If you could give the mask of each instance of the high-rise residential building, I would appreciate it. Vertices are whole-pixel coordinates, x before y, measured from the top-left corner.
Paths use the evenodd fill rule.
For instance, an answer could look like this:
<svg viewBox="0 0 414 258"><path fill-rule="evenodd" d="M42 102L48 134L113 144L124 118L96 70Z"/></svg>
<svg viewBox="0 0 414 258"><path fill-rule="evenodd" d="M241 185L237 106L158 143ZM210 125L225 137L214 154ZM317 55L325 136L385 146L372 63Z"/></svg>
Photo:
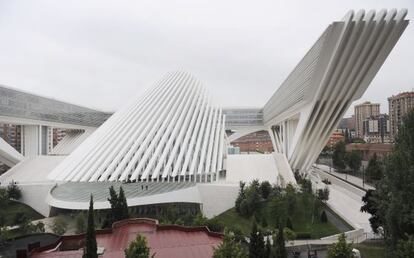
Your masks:
<svg viewBox="0 0 414 258"><path fill-rule="evenodd" d="M64 138L66 134L66 130L65 129L57 128L53 128L53 147L51 148L53 148Z"/></svg>
<svg viewBox="0 0 414 258"><path fill-rule="evenodd" d="M364 120L363 121L363 139L368 143L390 143L390 138L389 127L390 129L389 120L389 116L386 114L381 114L378 116L372 116L368 117Z"/></svg>
<svg viewBox="0 0 414 258"><path fill-rule="evenodd" d="M414 109L414 91L410 92L404 92L394 96L388 97L389 107L390 130L390 133L393 140L398 132L398 127L402 124L402 120L403 118L409 111Z"/></svg>
<svg viewBox="0 0 414 258"><path fill-rule="evenodd" d="M354 117L355 115L355 121L356 137L361 138L363 138L363 121L367 118L373 116L379 116L380 114L380 104L378 103L364 102L364 103L357 105L355 105L355 112Z"/></svg>
<svg viewBox="0 0 414 258"><path fill-rule="evenodd" d="M8 144L14 148L19 152L21 151L21 127L18 125L4 123L0 123L0 137L4 139Z"/></svg>

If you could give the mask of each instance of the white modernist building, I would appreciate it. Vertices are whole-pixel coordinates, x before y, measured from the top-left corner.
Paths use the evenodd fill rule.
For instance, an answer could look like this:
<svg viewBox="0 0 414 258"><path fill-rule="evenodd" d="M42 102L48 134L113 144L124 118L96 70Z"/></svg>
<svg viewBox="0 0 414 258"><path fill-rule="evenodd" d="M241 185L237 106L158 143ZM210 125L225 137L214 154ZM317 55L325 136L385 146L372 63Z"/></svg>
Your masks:
<svg viewBox="0 0 414 258"><path fill-rule="evenodd" d="M44 214L48 214L50 207L65 209L87 209L90 193L94 194L97 208L110 208L107 199L109 185L124 185L129 206L176 202L189 202L203 204L203 210L207 216L215 215L233 206L237 194L239 181L249 181L256 178L280 184L295 183L294 171L305 173L309 170L331 134L352 102L361 97L408 25L407 10L382 10L350 12L341 20L330 24L288 77L263 107L228 109L217 107L202 83L186 72L174 72L166 75L142 96L134 99L107 119L109 114L42 98L43 105L33 113L21 106L15 107L9 99L20 94L31 100L36 96L27 96L9 89L1 88L6 93L0 105L0 121L16 122L27 127L28 132L23 132L27 145L35 150L21 156L0 142L0 154L4 160L15 166L0 178L0 182L4 185L14 180L19 182L26 193L23 200ZM230 142L244 135L261 130L269 131L275 153L250 155L231 155L226 152ZM53 126L72 129L53 150L44 151L42 147L42 132ZM234 133L227 136L226 131L230 130ZM64 109L61 113L50 111Z"/></svg>

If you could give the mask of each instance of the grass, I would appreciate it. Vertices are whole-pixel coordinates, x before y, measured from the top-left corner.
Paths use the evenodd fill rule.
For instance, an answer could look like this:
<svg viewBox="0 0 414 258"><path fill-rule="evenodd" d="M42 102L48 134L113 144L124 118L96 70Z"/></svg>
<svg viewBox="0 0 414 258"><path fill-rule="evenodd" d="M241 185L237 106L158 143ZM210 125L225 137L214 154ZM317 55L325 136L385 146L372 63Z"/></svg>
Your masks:
<svg viewBox="0 0 414 258"><path fill-rule="evenodd" d="M44 218L43 216L27 205L24 204L19 202L13 201L9 201L8 204L3 207L1 207L1 211L0 212L3 214L4 218L4 224L8 226L10 226L14 224L14 219L16 215L16 214L21 213L25 214L25 215L30 221Z"/></svg>
<svg viewBox="0 0 414 258"><path fill-rule="evenodd" d="M384 245L368 243L362 243L360 244L355 244L353 247L357 249L361 252L361 257L364 258L385 258L386 256L386 250L384 246Z"/></svg>
<svg viewBox="0 0 414 258"><path fill-rule="evenodd" d="M302 200L309 197L301 196L297 198L297 203L295 211L291 216L291 218L293 229L296 233L301 232L306 232L310 233L312 238L315 239L340 233L340 232L331 222L324 223L320 222L316 216L312 224L312 215L309 205L302 203L309 200ZM242 217L236 212L235 208L232 208L217 216L217 219L227 227L232 228L236 227L246 236L250 234L254 217L246 218ZM262 202L258 213L262 215L258 217L266 219L268 225L264 228L259 218L258 226L263 230L274 230L277 222L272 219L271 210L271 201Z"/></svg>

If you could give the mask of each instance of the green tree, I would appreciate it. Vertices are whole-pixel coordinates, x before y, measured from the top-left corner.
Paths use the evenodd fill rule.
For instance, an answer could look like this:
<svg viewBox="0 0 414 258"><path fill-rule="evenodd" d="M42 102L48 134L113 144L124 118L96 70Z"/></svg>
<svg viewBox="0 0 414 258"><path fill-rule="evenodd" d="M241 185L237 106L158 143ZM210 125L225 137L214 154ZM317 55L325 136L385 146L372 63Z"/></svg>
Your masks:
<svg viewBox="0 0 414 258"><path fill-rule="evenodd" d="M110 198L107 199L111 205L110 216L108 223L107 223L110 228L114 222L118 220L119 220L119 213L120 215L119 207L118 202L119 204L118 197L118 196L113 186L110 186L109 189Z"/></svg>
<svg viewBox="0 0 414 258"><path fill-rule="evenodd" d="M0 246L5 245L10 238L11 235L9 230L5 228L1 227L0 228Z"/></svg>
<svg viewBox="0 0 414 258"><path fill-rule="evenodd" d="M378 190L374 190L376 191L369 189L366 193L362 200L364 204L361 208L362 213L363 212L371 213L371 217L369 219L370 225L373 230L374 233L378 234L379 233L379 228L384 225L383 217L379 212L379 208L381 204L380 196L378 196L379 192Z"/></svg>
<svg viewBox="0 0 414 258"><path fill-rule="evenodd" d="M51 226L52 232L58 235L62 235L66 232L68 224L67 223L62 217L58 216L54 219L52 226L51 224Z"/></svg>
<svg viewBox="0 0 414 258"><path fill-rule="evenodd" d="M239 183L239 190L238 197L236 199L235 204L235 208L238 213L241 214L241 204L244 199L245 201L245 183L241 181Z"/></svg>
<svg viewBox="0 0 414 258"><path fill-rule="evenodd" d="M330 188L326 187L323 189L318 189L317 194L317 199L323 202L324 203L326 203L329 199L329 189Z"/></svg>
<svg viewBox="0 0 414 258"><path fill-rule="evenodd" d="M84 251L83 258L97 258L98 256L97 251L97 247L96 236L94 219L93 196L91 195L90 199L90 203L88 212L88 216L87 227L85 237L85 246Z"/></svg>
<svg viewBox="0 0 414 258"><path fill-rule="evenodd" d="M325 210L323 210L320 217L320 221L323 223L327 223L328 221L328 220Z"/></svg>
<svg viewBox="0 0 414 258"><path fill-rule="evenodd" d="M8 198L7 190L2 188L0 188L0 207L6 207L9 201L9 196Z"/></svg>
<svg viewBox="0 0 414 258"><path fill-rule="evenodd" d="M408 240L408 235L414 235L414 200L414 109L405 116L401 127L399 128L393 152L385 159L384 177L376 184L376 190L365 196L363 210L371 213L372 217L370 221L373 229L381 227L386 240L387 246L390 252L394 252L399 242Z"/></svg>
<svg viewBox="0 0 414 258"><path fill-rule="evenodd" d="M127 202L122 185L119 190L118 201L119 211L120 213L119 220L121 220L129 218L129 215Z"/></svg>
<svg viewBox="0 0 414 258"><path fill-rule="evenodd" d="M272 246L270 241L270 237L268 235L266 238L265 247L264 254L264 258L270 258L271 256Z"/></svg>
<svg viewBox="0 0 414 258"><path fill-rule="evenodd" d="M260 258L264 257L265 253L265 248L264 237L261 231L259 230L258 230L256 221L254 221L252 226L252 230L250 235L249 248L249 257L252 258Z"/></svg>
<svg viewBox="0 0 414 258"><path fill-rule="evenodd" d="M245 258L249 257L247 252L240 243L240 242L236 240L234 236L229 230L225 229L222 243L216 248L214 248L213 258Z"/></svg>
<svg viewBox="0 0 414 258"><path fill-rule="evenodd" d="M19 200L22 196L21 190L20 189L18 185L13 181L7 186L7 192L8 198L16 200Z"/></svg>
<svg viewBox="0 0 414 258"><path fill-rule="evenodd" d="M408 235L407 240L399 240L395 254L395 257L398 258L403 258L414 257L414 238L413 236L409 236Z"/></svg>
<svg viewBox="0 0 414 258"><path fill-rule="evenodd" d="M334 147L333 153L332 156L332 160L334 167L335 167L340 170L342 170L346 168L345 161L345 155L346 153L345 144L343 141L339 141Z"/></svg>
<svg viewBox="0 0 414 258"><path fill-rule="evenodd" d="M76 216L75 220L76 226L76 234L80 234L85 232L86 228L86 221L85 216L83 212L79 212Z"/></svg>
<svg viewBox="0 0 414 258"><path fill-rule="evenodd" d="M371 182L373 181L377 181L381 179L383 175L383 166L381 162L379 161L377 156L375 152L373 156L369 161L368 166L365 173L367 181Z"/></svg>
<svg viewBox="0 0 414 258"><path fill-rule="evenodd" d="M284 197L287 203L287 207L288 211L289 214L293 214L295 211L297 202L296 199L296 191L292 184L288 184L285 189L285 193L286 192Z"/></svg>
<svg viewBox="0 0 414 258"><path fill-rule="evenodd" d="M354 173L358 172L361 166L362 158L362 153L359 151L357 151L353 150L353 151L346 153L345 157L346 163L354 172Z"/></svg>
<svg viewBox="0 0 414 258"><path fill-rule="evenodd" d="M272 254L273 252L273 257L278 258L287 258L287 252L286 250L284 236L282 226L281 228L280 225L277 233L274 237L273 242L273 249Z"/></svg>
<svg viewBox="0 0 414 258"><path fill-rule="evenodd" d="M352 248L352 244L348 244L346 241L346 237L344 233L341 233L338 238L338 242L334 244L329 247L328 252L327 258L353 258Z"/></svg>
<svg viewBox="0 0 414 258"><path fill-rule="evenodd" d="M135 240L131 242L127 249L124 250L125 256L127 258L149 258L150 256L150 249L148 246L147 241L145 237L139 234L138 234ZM152 257L156 255L154 254Z"/></svg>
<svg viewBox="0 0 414 258"><path fill-rule="evenodd" d="M270 194L272 190L272 187L270 183L268 182L270 181L263 181L260 185L260 190L262 198L267 199Z"/></svg>

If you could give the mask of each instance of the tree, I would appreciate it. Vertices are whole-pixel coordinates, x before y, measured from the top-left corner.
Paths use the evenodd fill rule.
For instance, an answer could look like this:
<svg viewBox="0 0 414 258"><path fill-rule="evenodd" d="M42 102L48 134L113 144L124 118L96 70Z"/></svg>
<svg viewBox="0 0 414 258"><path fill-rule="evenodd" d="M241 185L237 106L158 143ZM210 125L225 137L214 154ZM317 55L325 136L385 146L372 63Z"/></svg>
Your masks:
<svg viewBox="0 0 414 258"><path fill-rule="evenodd" d="M400 240L397 246L396 252L395 253L395 257L397 258L401 258L414 257L414 237L410 235L411 236L408 236L407 240Z"/></svg>
<svg viewBox="0 0 414 258"><path fill-rule="evenodd" d="M68 224L67 223L62 217L58 216L54 219L52 226L51 225L52 232L58 235L62 235L66 232Z"/></svg>
<svg viewBox="0 0 414 258"><path fill-rule="evenodd" d="M312 193L312 185L311 180L307 179L303 179L302 181L301 179L301 189L303 193Z"/></svg>
<svg viewBox="0 0 414 258"><path fill-rule="evenodd" d="M261 231L259 230L258 230L256 221L253 222L252 230L250 235L249 250L249 257L252 258L260 258L264 257L265 253L265 248L264 250L265 245L264 241L264 237Z"/></svg>
<svg viewBox="0 0 414 258"><path fill-rule="evenodd" d="M122 185L119 190L119 194L117 194L113 186L112 185L109 189L110 198L107 199L109 202L111 206L110 216L109 220L105 224L109 226L112 226L113 222L129 218L129 215L127 202Z"/></svg>
<svg viewBox="0 0 414 258"><path fill-rule="evenodd" d="M347 164L354 172L355 173L358 171L361 166L362 158L362 153L359 151L357 151L353 150L353 151L346 153L345 158Z"/></svg>
<svg viewBox="0 0 414 258"><path fill-rule="evenodd" d="M11 235L9 230L5 228L1 227L0 228L0 247L6 244L8 240L9 240Z"/></svg>
<svg viewBox="0 0 414 258"><path fill-rule="evenodd" d="M342 170L346 168L345 163L345 155L346 151L345 148L345 144L343 141L339 141L334 147L333 153L332 156L332 160L334 167L339 168L337 169Z"/></svg>
<svg viewBox="0 0 414 258"><path fill-rule="evenodd" d="M371 182L373 181L377 181L381 179L383 175L383 166L381 162L379 161L377 156L375 152L373 156L369 161L368 166L366 170L366 175L367 181Z"/></svg>
<svg viewBox="0 0 414 258"><path fill-rule="evenodd" d="M0 188L0 207L6 207L9 201L9 196L8 198L7 190L2 188Z"/></svg>
<svg viewBox="0 0 414 258"><path fill-rule="evenodd" d="M284 236L282 227L279 226L278 232L274 238L273 242L274 242L273 252L273 257L278 258L287 258L287 252L286 250Z"/></svg>
<svg viewBox="0 0 414 258"><path fill-rule="evenodd" d="M328 221L328 220L325 210L323 210L321 214L320 221L323 223L327 223Z"/></svg>
<svg viewBox="0 0 414 258"><path fill-rule="evenodd" d="M361 208L361 212L366 212L371 214L371 216L369 219L370 225L374 233L378 234L379 233L379 229L383 224L384 226L384 222L381 216L378 211L378 208L380 204L381 200L379 200L377 196L378 192L370 189L366 193L364 197L362 197L362 200L364 204Z"/></svg>
<svg viewBox="0 0 414 258"><path fill-rule="evenodd" d="M326 187L323 189L318 189L317 194L317 199L323 202L324 203L326 203L329 199L329 189L330 188Z"/></svg>
<svg viewBox="0 0 414 258"><path fill-rule="evenodd" d="M268 182L270 181L264 181L260 184L260 188L261 196L265 199L267 199L270 194L272 190L272 187L270 183Z"/></svg>
<svg viewBox="0 0 414 258"><path fill-rule="evenodd" d="M229 230L225 229L222 243L216 248L214 248L213 258L245 258L249 257L247 252L239 242L235 240L234 235L229 232Z"/></svg>
<svg viewBox="0 0 414 258"><path fill-rule="evenodd" d="M295 232L289 228L285 227L283 230L284 239L291 240L292 240L296 239L296 235L297 236Z"/></svg>
<svg viewBox="0 0 414 258"><path fill-rule="evenodd" d="M114 222L118 220L120 212L118 202L119 204L118 197L118 196L113 186L110 186L109 190L110 198L107 199L111 205L110 216L109 220L107 224L111 227L113 223Z"/></svg>
<svg viewBox="0 0 414 258"><path fill-rule="evenodd" d="M285 197L287 204L288 212L289 214L293 214L296 208L296 191L292 184L289 183L286 187L285 192L286 192Z"/></svg>
<svg viewBox="0 0 414 258"><path fill-rule="evenodd" d="M286 223L286 227L292 230L293 230L293 227L292 222L290 217L287 217Z"/></svg>
<svg viewBox="0 0 414 258"><path fill-rule="evenodd" d="M353 258L352 248L352 244L347 244L346 239L346 237L344 233L343 233L339 235L337 244L335 243L329 247L328 252L327 258Z"/></svg>
<svg viewBox="0 0 414 258"><path fill-rule="evenodd" d="M270 238L268 235L266 238L265 247L264 254L264 258L270 258L271 256L272 246L270 242Z"/></svg>
<svg viewBox="0 0 414 258"><path fill-rule="evenodd" d="M91 194L90 199L90 203L88 213L87 227L85 237L85 246L83 256L83 258L98 258L97 249L96 234L95 230L94 215L93 201L93 197Z"/></svg>
<svg viewBox="0 0 414 258"><path fill-rule="evenodd" d="M86 228L86 223L85 216L83 212L79 212L76 217L75 219L76 227L76 234L80 234L85 232Z"/></svg>
<svg viewBox="0 0 414 258"><path fill-rule="evenodd" d="M414 111L410 111L404 119L402 124L399 128L393 152L384 160L385 166L383 178L376 184L376 190L365 196L365 205L361 208L365 211L371 213L372 217L370 221L373 226L373 230L381 228L386 240L387 246L390 252L395 252L397 245L403 241L407 241L409 236L414 234L414 199Z"/></svg>
<svg viewBox="0 0 414 258"><path fill-rule="evenodd" d="M124 250L125 256L127 258L149 258L150 256L150 249L147 244L147 241L145 237L139 234L138 234L135 240L131 242L127 249ZM156 256L155 255L154 253L152 257Z"/></svg>
<svg viewBox="0 0 414 258"><path fill-rule="evenodd" d="M245 200L245 183L241 181L239 183L239 191L238 196L235 203L235 208L238 213L241 214L241 209L240 209L242 201Z"/></svg>
<svg viewBox="0 0 414 258"><path fill-rule="evenodd" d="M122 186L121 186L119 190L118 201L118 205L120 214L119 216L119 220L121 220L129 218L129 215L127 202Z"/></svg>
<svg viewBox="0 0 414 258"><path fill-rule="evenodd" d="M8 198L16 200L19 200L22 196L22 194L20 189L18 185L13 181L11 181L7 188L7 192Z"/></svg>

